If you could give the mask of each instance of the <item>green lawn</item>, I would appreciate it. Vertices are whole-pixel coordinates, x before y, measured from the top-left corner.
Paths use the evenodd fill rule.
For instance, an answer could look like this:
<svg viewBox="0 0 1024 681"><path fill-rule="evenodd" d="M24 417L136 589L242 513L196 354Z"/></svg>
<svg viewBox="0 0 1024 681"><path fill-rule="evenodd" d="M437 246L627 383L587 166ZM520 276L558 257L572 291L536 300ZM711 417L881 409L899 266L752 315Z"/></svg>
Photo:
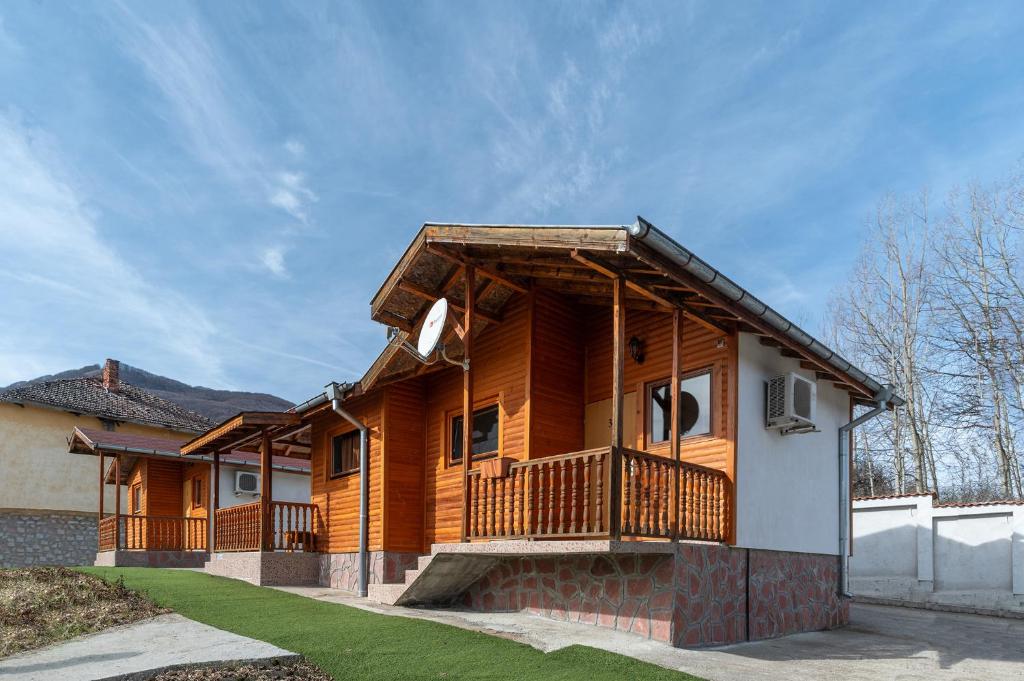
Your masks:
<svg viewBox="0 0 1024 681"><path fill-rule="evenodd" d="M238 634L266 641L285 649L301 653L339 681L431 679L497 679L536 680L583 679L588 681L657 680L687 681L697 678L585 646L574 646L547 654L516 642L432 622L381 615L196 572L140 568L82 568L86 572L111 580L123 575L127 587L145 592L159 604L190 618Z"/></svg>

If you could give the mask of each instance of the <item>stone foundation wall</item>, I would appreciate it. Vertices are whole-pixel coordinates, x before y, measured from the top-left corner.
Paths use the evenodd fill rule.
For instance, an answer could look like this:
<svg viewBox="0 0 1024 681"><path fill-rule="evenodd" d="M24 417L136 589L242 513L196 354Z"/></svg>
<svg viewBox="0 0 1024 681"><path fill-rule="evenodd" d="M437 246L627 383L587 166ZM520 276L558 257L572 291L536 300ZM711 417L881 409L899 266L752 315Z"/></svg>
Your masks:
<svg viewBox="0 0 1024 681"><path fill-rule="evenodd" d="M849 600L838 598L838 559L834 556L767 551L750 551L750 635L752 640L771 638L797 632L832 628L847 624L849 617Z"/></svg>
<svg viewBox="0 0 1024 681"><path fill-rule="evenodd" d="M309 586L318 584L320 554L315 553L295 552L224 552L211 554L205 569L208 574L238 579L260 586Z"/></svg>
<svg viewBox="0 0 1024 681"><path fill-rule="evenodd" d="M92 564L97 552L97 517L95 513L88 514L53 511L16 510L0 510L0 568L27 567L37 565L61 565L72 566Z"/></svg>
<svg viewBox="0 0 1024 681"><path fill-rule="evenodd" d="M675 553L658 555L628 554L565 556L504 559L464 593L463 605L478 611L523 611L557 620L589 624L628 632L681 647L721 645L747 640L747 550L718 545L687 542L678 544ZM750 550L750 640L769 638L799 631L818 630L846 624L849 604L837 597L837 559L833 556Z"/></svg>
<svg viewBox="0 0 1024 681"><path fill-rule="evenodd" d="M210 555L206 553L195 551L106 551L97 553L93 564L96 566L123 567L196 568L202 568Z"/></svg>
<svg viewBox="0 0 1024 681"><path fill-rule="evenodd" d="M355 593L358 591L358 552L347 553L321 554L319 564L319 585ZM390 584L404 582L405 570L416 569L419 554L376 551L371 551L368 555L369 560L368 573L368 584Z"/></svg>

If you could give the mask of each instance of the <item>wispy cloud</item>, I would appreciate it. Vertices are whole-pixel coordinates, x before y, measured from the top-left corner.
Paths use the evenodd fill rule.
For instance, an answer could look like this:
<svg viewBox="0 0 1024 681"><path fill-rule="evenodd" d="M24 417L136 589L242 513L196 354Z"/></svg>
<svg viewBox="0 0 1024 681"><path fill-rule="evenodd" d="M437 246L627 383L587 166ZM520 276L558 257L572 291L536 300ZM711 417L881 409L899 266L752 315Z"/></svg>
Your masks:
<svg viewBox="0 0 1024 681"><path fill-rule="evenodd" d="M303 142L295 137L269 142L263 139L244 121L261 113L261 103L249 95L242 79L235 75L213 39L194 15L187 13L171 21L154 24L122 5L114 21L119 27L126 50L143 68L145 74L170 104L174 122L183 135L192 154L217 172L244 194L286 214L301 225L309 224L309 207L318 200L305 175L295 167L302 159L305 149ZM260 258L270 273L280 277L285 270L284 249L277 247L274 256ZM275 238L282 240L293 235L294 229L286 228ZM283 159L278 149L287 152Z"/></svg>
<svg viewBox="0 0 1024 681"><path fill-rule="evenodd" d="M53 369L81 364L65 358L75 356L78 344L97 344L109 348L108 354L128 360L151 352L164 358L158 370L178 365L177 376L222 378L221 365L214 340L218 330L201 308L177 292L151 282L145 273L118 255L116 247L102 236L96 217L74 189L73 172L65 167L55 142L45 134L20 124L11 114L0 114L0 187L0 249L4 263L1 273L6 322L0 326L0 384L26 376L25 365ZM41 299L47 300L45 314L34 308Z"/></svg>
<svg viewBox="0 0 1024 681"><path fill-rule="evenodd" d="M273 274L279 277L287 277L288 273L284 262L285 256L285 250L283 246L272 246L263 250L261 257L261 261L264 267Z"/></svg>
<svg viewBox="0 0 1024 681"><path fill-rule="evenodd" d="M514 215L519 219L531 219L574 202L596 188L623 151L606 140L610 111L617 105L620 87L633 58L659 41L661 35L656 23L643 21L626 5L603 21L588 28L591 48L581 55L563 55L558 68L550 71L547 62L530 47L530 31L501 26L502 33L474 43L470 61L474 80L499 117L490 134L490 149L495 173L506 186L502 193L506 197L495 209L497 213ZM486 52L477 52L480 43L488 45Z"/></svg>

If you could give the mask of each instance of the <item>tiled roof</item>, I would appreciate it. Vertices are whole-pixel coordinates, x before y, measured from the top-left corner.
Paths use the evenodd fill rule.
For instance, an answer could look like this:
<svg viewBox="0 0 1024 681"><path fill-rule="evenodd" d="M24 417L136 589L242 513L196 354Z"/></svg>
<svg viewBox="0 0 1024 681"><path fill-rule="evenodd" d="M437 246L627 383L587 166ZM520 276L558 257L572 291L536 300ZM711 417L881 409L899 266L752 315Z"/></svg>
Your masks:
<svg viewBox="0 0 1024 681"><path fill-rule="evenodd" d="M81 377L30 384L0 393L0 402L41 405L112 420L158 426L182 432L203 432L214 425L209 419L176 404L123 381L119 383L117 391L109 391L104 388L102 379L98 377Z"/></svg>
<svg viewBox="0 0 1024 681"><path fill-rule="evenodd" d="M179 456L182 441L78 427L75 431L88 441L90 450L103 449L114 451L122 449L133 450L137 453L151 453L155 455ZM259 466L260 455L256 453L235 450L221 455L221 463L225 465ZM296 469L296 472L309 472L311 465L310 460L274 455L271 464L276 468ZM182 464L193 463L192 459L182 457Z"/></svg>
<svg viewBox="0 0 1024 681"><path fill-rule="evenodd" d="M937 498L937 494L931 490L918 493L909 493L884 495L854 497L852 501L864 501L881 500L896 499L920 497L928 497Z"/></svg>
<svg viewBox="0 0 1024 681"><path fill-rule="evenodd" d="M951 502L934 504L934 508L961 508L982 507L1008 505L1024 505L1024 500L991 500L993 501L975 502Z"/></svg>

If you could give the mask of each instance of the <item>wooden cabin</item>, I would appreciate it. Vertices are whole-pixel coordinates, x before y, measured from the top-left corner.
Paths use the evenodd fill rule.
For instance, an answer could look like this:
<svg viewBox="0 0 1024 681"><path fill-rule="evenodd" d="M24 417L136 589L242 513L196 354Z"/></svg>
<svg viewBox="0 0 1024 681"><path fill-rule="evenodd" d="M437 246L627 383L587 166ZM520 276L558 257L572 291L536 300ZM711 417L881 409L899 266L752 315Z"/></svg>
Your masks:
<svg viewBox="0 0 1024 681"><path fill-rule="evenodd" d="M319 394L278 423L226 424L182 447L186 455L216 456L218 448L240 442L268 452L302 432L308 440L320 584L356 592L362 562L371 599L401 604L459 601L476 609L517 609L627 630L681 645L720 643L837 625L845 621L840 543L848 505L848 483L836 442L856 403L875 405L883 387L642 219L630 227L547 227L428 224L417 235L370 304L372 318L392 328L387 347L359 381L341 386L338 402ZM438 350L423 358L412 350L432 306L443 297L450 309ZM352 419L368 428L366 556L360 554L359 431ZM798 389L810 411L780 422L766 423L769 401ZM618 580L622 593L642 576L650 588L627 599L609 597L608 579ZM684 601L664 595L692 589Z"/></svg>
<svg viewBox="0 0 1024 681"><path fill-rule="evenodd" d="M97 456L99 461L98 550L96 565L186 566L199 567L205 563L210 545L210 509L233 509L259 502L259 458L248 452L230 452L219 458L216 472L212 461L183 459L180 453L181 441L85 428L75 428L69 439L70 453ZM275 455L272 469L278 482L276 503L309 503L309 460ZM105 507L105 486L127 490L114 496L114 508Z"/></svg>

